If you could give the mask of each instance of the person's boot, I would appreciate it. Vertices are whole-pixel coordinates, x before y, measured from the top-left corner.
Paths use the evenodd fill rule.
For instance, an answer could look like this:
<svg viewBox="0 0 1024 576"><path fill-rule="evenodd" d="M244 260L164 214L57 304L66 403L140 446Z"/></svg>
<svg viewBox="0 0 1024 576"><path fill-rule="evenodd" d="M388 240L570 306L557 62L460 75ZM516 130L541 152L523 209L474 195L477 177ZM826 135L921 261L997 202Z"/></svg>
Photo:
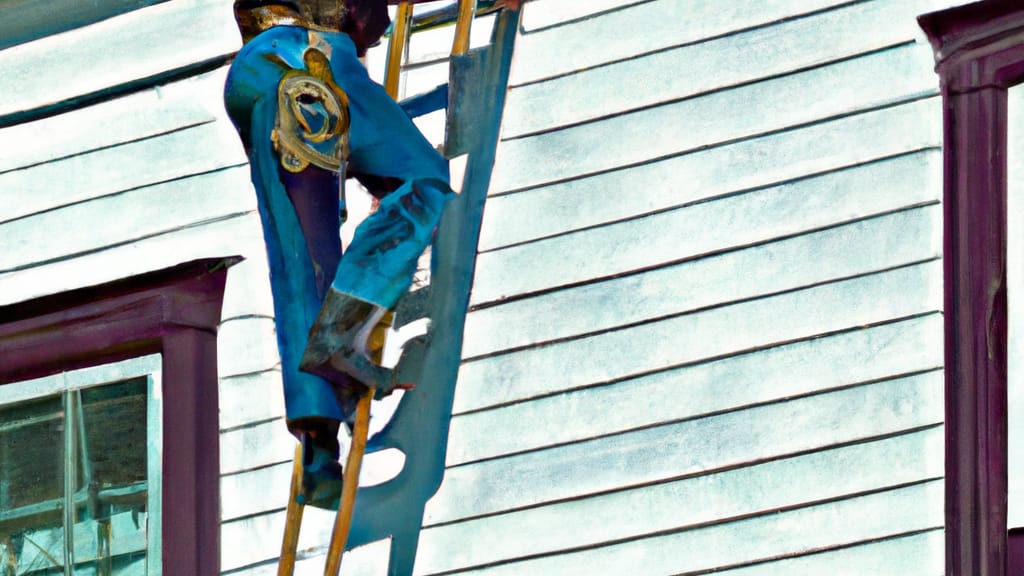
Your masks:
<svg viewBox="0 0 1024 576"><path fill-rule="evenodd" d="M365 386L375 388L379 395L390 391L396 385L392 381L392 371L375 364L371 359L370 339L375 327L389 310L331 288L326 297L318 317L309 334L308 342L299 366L301 370L317 375L331 382L351 385L347 379L337 379L338 372L347 374Z"/></svg>
<svg viewBox="0 0 1024 576"><path fill-rule="evenodd" d="M343 484L343 469L339 461L340 450L336 436L325 435L321 430L300 432L300 440L302 447L302 462L303 472L301 489L295 500L300 504L331 510L338 510Z"/></svg>

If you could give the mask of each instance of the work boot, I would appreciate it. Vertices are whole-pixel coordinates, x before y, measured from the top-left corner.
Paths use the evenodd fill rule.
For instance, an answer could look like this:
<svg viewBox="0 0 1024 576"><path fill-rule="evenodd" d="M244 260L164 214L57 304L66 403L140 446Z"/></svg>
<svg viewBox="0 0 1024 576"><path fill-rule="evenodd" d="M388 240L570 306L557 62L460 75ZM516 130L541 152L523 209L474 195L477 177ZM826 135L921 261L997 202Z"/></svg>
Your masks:
<svg viewBox="0 0 1024 576"><path fill-rule="evenodd" d="M392 371L375 364L370 357L371 352L369 342L375 327L389 310L331 288L326 297L318 317L310 332L308 342L299 369L317 375L333 383L352 386L348 379L338 378L337 373L346 373L364 386L376 388L378 394L390 392L395 386L392 380Z"/></svg>
<svg viewBox="0 0 1024 576"><path fill-rule="evenodd" d="M302 446L302 461L303 471L301 491L296 498L297 503L330 510L338 510L343 484L343 469L339 461L340 451L336 436L332 438L324 438L314 432L303 432L299 435Z"/></svg>

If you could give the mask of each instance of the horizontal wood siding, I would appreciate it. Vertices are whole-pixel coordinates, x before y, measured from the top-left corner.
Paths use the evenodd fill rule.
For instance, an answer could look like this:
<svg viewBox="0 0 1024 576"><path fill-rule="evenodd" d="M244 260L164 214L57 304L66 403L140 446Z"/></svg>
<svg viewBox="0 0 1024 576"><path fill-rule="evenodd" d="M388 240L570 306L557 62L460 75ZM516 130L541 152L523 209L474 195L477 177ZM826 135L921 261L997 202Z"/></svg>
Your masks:
<svg viewBox="0 0 1024 576"><path fill-rule="evenodd" d="M9 126L0 132L0 172L6 172L109 147L210 122L216 118L213 98L224 82L227 69L222 69L163 86L158 90L144 90L80 109L76 113L76 122L69 122L66 116L58 115L31 122ZM61 138L40 138L40 134L59 135ZM104 130L96 130L96 126L103 126Z"/></svg>
<svg viewBox="0 0 1024 576"><path fill-rule="evenodd" d="M945 540L942 530L930 530L885 540L825 551L790 559L757 563L747 567L720 572L728 576L764 576L782 574L793 576L818 576L839 568L847 574L942 574L944 570Z"/></svg>
<svg viewBox="0 0 1024 576"><path fill-rule="evenodd" d="M847 3L849 0L817 0L770 2L759 0L738 0L727 3L712 3L701 0L656 0L641 2L603 0L594 6L611 10L595 13L595 9L570 10L564 7L548 23L572 21L571 25L554 26L523 35L517 45L510 84L517 85L589 69L599 65L736 32L751 27L769 25L779 20ZM528 24L536 18L528 13L548 11L548 5L561 4L550 0L534 0L532 5L526 7L524 18ZM579 14L583 19L571 19L573 14Z"/></svg>
<svg viewBox="0 0 1024 576"><path fill-rule="evenodd" d="M843 547L911 533L929 532L942 528L943 488L941 481L934 481L833 501L822 502L793 510L777 511L727 524L704 526L682 532L648 537L586 550L576 551L490 567L479 571L486 575L557 574L566 576L626 573L639 576L667 574L703 574L721 567L743 566L785 556ZM936 563L932 557L919 558L917 563L901 574L929 574Z"/></svg>
<svg viewBox="0 0 1024 576"><path fill-rule="evenodd" d="M916 15L956 3L949 0L798 1L713 3L684 0L612 1L576 6L551 0L526 2L491 190L485 211L450 433L445 481L427 508L416 574L828 574L832 573L934 575L943 570L942 192L941 105L931 52L917 28Z"/></svg>
<svg viewBox="0 0 1024 576"><path fill-rule="evenodd" d="M810 176L938 146L941 142L941 110L937 97L911 103L824 121L798 130L789 130L715 147L614 171L531 189L528 193L489 197L479 247L484 251L636 217ZM864 133L877 135L877 142L871 147L862 147ZM474 293L475 302L480 303L481 296ZM535 209L536 204L544 206L544 210Z"/></svg>
<svg viewBox="0 0 1024 576"><path fill-rule="evenodd" d="M926 263L751 300L619 329L465 363L460 371L456 405L458 411L477 409L573 389L808 338L861 326L927 313L941 307L941 265L936 260Z"/></svg>
<svg viewBox="0 0 1024 576"><path fill-rule="evenodd" d="M477 310L467 320L464 356L470 358L618 327L624 315L639 322L710 307L729 302L871 272L939 256L941 231L935 226L937 207L933 205L906 209L839 225L762 243L738 244L737 249L618 277L594 284L586 284ZM530 314L556 314L567 305L576 305L587 311L555 323L530 323ZM852 243L864 246L864 250L848 258L836 258L835 253ZM802 255L814 258L819 267L794 267L789 264ZM735 270L746 270L749 283L735 283ZM728 238L728 234L719 235L712 227L705 226L703 232L712 237ZM522 325L521 330L507 331L499 328L508 325ZM728 227L742 239L745 229ZM691 287L681 292L678 286Z"/></svg>
<svg viewBox="0 0 1024 576"><path fill-rule="evenodd" d="M524 12L521 19L521 26L523 30L533 32L542 28L569 23L611 10L617 9L653 0L590 0L583 5L573 5L569 3L546 3L542 9L531 9Z"/></svg>
<svg viewBox="0 0 1024 576"><path fill-rule="evenodd" d="M516 137L676 100L691 98L727 87L738 86L778 74L784 74L902 45L917 32L915 16L932 3L917 0L906 2L871 2L855 3L847 9L827 11L816 17L800 18L725 36L717 40L663 49L643 58L630 58L601 65L585 74L571 74L548 81L524 85L510 92L503 128L505 137ZM841 27L843 31L823 43L819 30L823 27ZM627 78L638 89L622 90L621 78ZM573 107L559 106L559 101L572 101ZM538 35L528 35L523 39L526 45ZM564 30L565 34L577 34L576 30ZM688 70L692 73L680 74L675 70ZM526 18L536 13L527 9Z"/></svg>
<svg viewBox="0 0 1024 576"><path fill-rule="evenodd" d="M762 243L768 240L795 235L937 201L941 194L941 180L935 173L940 165L940 154L932 153L833 173L710 202L706 202L541 239L479 255L473 303L481 304L576 284L596 278L605 278ZM600 246L615 246L615 251L606 251L602 258L589 258ZM573 267L564 266L564 260L579 262Z"/></svg>
<svg viewBox="0 0 1024 576"><path fill-rule="evenodd" d="M236 543L231 547L222 544L222 567L226 576L276 576L278 567L274 558L250 565L252 557L268 552L275 557L280 548L280 529L284 522L284 512L224 524L222 530L222 541ZM333 524L334 514L308 507L305 512L302 532L299 540L295 576L319 576L323 574L326 546ZM387 576L390 541L385 540L372 543L345 553L342 566L344 576Z"/></svg>
<svg viewBox="0 0 1024 576"><path fill-rule="evenodd" d="M573 126L531 137L503 140L498 152L500 161L495 168L492 191L508 191L523 189L611 170L767 133L853 112L908 101L935 94L934 71L919 64L932 55L927 45L911 44L796 73L684 100L611 117L602 121ZM514 168L529 165L530 171Z"/></svg>
<svg viewBox="0 0 1024 576"><path fill-rule="evenodd" d="M452 423L448 464L457 465L640 428L655 422L671 422L736 410L871 381L894 374L908 374L938 369L941 365L941 318L935 314L862 329L853 328L827 336L682 367L629 378L606 385L583 388L572 394L556 393L540 397L531 402L509 403L498 409L465 413ZM535 422L552 422L568 416L579 423L563 427L537 427ZM633 409L603 414L607 407L633 404ZM674 395L686 398L686 402L663 402ZM503 430L501 435L487 434L488 429ZM870 366L864 366L864 357L874 358ZM601 413L601 418L586 418ZM730 382L726 389L721 382Z"/></svg>
<svg viewBox="0 0 1024 576"><path fill-rule="evenodd" d="M915 485L941 476L942 430L934 428L890 438L803 455L791 456L755 465L578 499L437 527L426 532L423 543L426 550L438 550L436 556L421 556L424 574L454 566L486 563L496 552L511 557L526 557L567 550L598 548L601 543L673 533L676 541L685 543L687 529L715 526L716 533L738 532L728 522L768 514L793 513L821 502L840 501L851 494L869 494L888 490L891 486ZM722 550L710 549L702 554L691 554L690 562L707 562L709 557L721 555L736 562L742 558L741 546ZM868 470L853 476L847 471L874 457L893 457L893 468ZM640 573L668 573L683 566L681 557L662 553L668 563L662 572L644 570L651 566L638 566ZM928 522L905 531L941 527L941 485L939 505ZM570 565L576 561L551 558L547 564ZM535 572L523 569L522 573L562 574L561 570ZM934 414L941 418L941 406L933 404ZM589 556L603 556L607 553L595 549ZM531 538L516 537L525 529ZM660 554L650 550L652 560Z"/></svg>
<svg viewBox="0 0 1024 576"><path fill-rule="evenodd" d="M240 39L229 3L219 0L173 0L130 12L81 28L16 46L0 51L0 75L4 80L0 95L0 122L32 111L99 95L124 86L143 84L148 80L195 68L224 59L239 48Z"/></svg>

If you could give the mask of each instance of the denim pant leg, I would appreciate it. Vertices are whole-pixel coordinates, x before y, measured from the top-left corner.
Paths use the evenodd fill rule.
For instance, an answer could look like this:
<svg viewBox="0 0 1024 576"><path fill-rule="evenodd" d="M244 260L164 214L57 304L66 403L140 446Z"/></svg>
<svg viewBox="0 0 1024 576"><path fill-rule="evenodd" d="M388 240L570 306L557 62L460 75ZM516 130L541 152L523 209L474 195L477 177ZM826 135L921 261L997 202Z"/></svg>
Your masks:
<svg viewBox="0 0 1024 576"><path fill-rule="evenodd" d="M440 219L444 207L452 194L447 184L434 180L410 180L382 199L377 211L372 214L358 227L337 271L332 288L384 308L392 308L407 291L411 284L419 257L430 243L433 232Z"/></svg>
<svg viewBox="0 0 1024 576"><path fill-rule="evenodd" d="M344 420L352 407L337 395L336 387L320 377L300 371L298 367L307 342L309 331L319 312L321 302L317 292L314 267L294 208L279 178L280 160L270 147L270 131L273 126L273 100L260 100L253 108L253 134L263 134L265 138L254 142L251 159L251 167L265 239L270 268L278 344L281 357L287 420L314 417Z"/></svg>

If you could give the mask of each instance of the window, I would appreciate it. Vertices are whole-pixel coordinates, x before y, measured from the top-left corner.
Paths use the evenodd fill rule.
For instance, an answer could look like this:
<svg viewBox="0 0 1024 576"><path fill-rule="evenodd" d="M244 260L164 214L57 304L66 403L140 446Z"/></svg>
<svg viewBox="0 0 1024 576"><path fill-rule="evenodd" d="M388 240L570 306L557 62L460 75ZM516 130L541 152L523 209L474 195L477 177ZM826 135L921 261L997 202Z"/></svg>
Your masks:
<svg viewBox="0 0 1024 576"><path fill-rule="evenodd" d="M149 574L212 576L219 574L219 444L216 336L227 268L241 259L233 257L198 260L126 279L0 307L0 412L39 419L38 433L46 438L49 465L74 479L57 486L41 483L35 492L19 493L20 502L2 508L8 512L44 501L62 507L60 529L52 518L49 528L59 541L67 529L77 539L78 518L71 513L80 494L71 487L83 485L82 459L66 457L81 449L80 437L85 436L87 449L101 449L87 442L108 431L126 435L121 423L96 423L92 410L119 404L119 410L132 412L137 426L142 426L138 410L143 392L138 377L148 371L93 379L90 383L109 382L112 386L92 386L75 380L78 369L102 370L97 366L159 354L159 376L146 383L146 504L147 540L144 547ZM141 459L136 447L134 470L126 476L109 476L108 503L120 498L116 511L133 523L132 505L141 511L138 493ZM21 381L57 376L57 385L46 394L34 389L31 396L17 396ZM55 411L62 413L63 427L47 432L44 423ZM53 565L62 563L66 547L61 543L56 548ZM112 570L133 554L112 555ZM103 511L93 510L81 517L102 521ZM7 549L24 551L26 545L12 540ZM150 502L156 496L169 505L162 508ZM170 474L161 476L150 466L157 464ZM90 474L102 484L98 465ZM67 371L66 384L59 384L60 372ZM88 540L93 534L87 524L82 532ZM111 537L112 553L122 543ZM83 554L98 547L86 543ZM160 447L159 456L153 456L154 445ZM45 465L43 457L30 465ZM159 508L159 518L147 516ZM82 410L77 409L80 390Z"/></svg>
<svg viewBox="0 0 1024 576"><path fill-rule="evenodd" d="M39 379L6 384L0 390L0 575L9 576L56 574L85 574L104 576L160 574L160 510L161 424L159 354Z"/></svg>

